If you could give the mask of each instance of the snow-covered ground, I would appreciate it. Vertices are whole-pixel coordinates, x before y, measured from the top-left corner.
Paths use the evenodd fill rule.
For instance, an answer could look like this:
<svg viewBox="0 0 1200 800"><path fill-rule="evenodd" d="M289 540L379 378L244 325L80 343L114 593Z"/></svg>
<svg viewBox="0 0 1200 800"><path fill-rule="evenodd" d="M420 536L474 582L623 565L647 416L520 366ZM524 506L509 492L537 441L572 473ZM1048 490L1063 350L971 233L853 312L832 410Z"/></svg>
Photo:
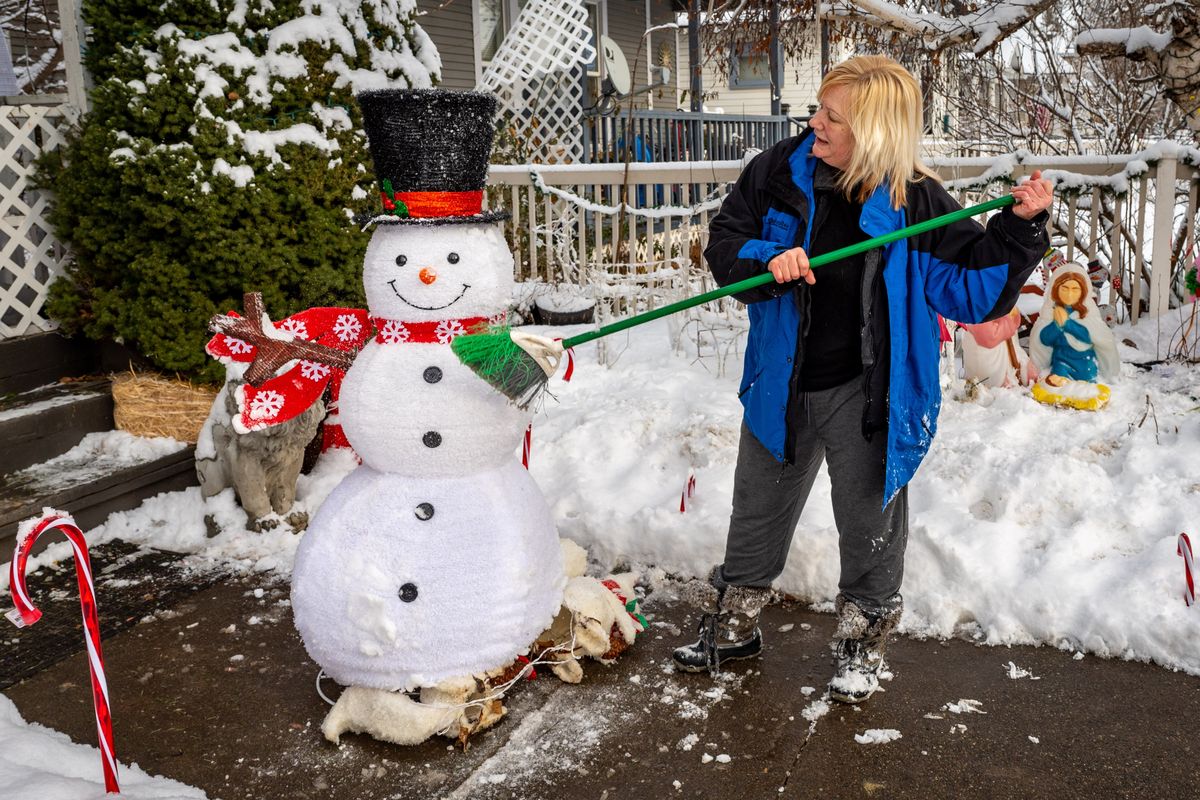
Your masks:
<svg viewBox="0 0 1200 800"><path fill-rule="evenodd" d="M0 782L0 797L12 800L100 800L106 796L101 775L100 754L96 748L72 743L66 735L34 723L25 723L11 700L0 694ZM123 764L120 771L121 796L133 800L205 800L205 792L167 778L148 775L137 767Z"/></svg>
<svg viewBox="0 0 1200 800"><path fill-rule="evenodd" d="M1181 530L1200 538L1200 367L1178 363L1134 364L1164 358L1178 321L1117 329L1124 362L1109 408L1096 412L1060 410L1037 404L1025 390L993 390L980 401L959 401L961 381L947 389L934 446L910 487L911 532L906 564L904 632L941 637L963 634L986 644L1043 644L1104 656L1144 660L1200 676L1200 640L1193 634L1200 609L1184 606L1184 565L1175 550ZM662 320L609 338L610 368L599 365L593 345L578 347L573 381L553 380L554 395L534 419L531 471L551 504L561 533L587 547L599 570L621 563L641 565L649 576L703 576L723 555L741 413L736 396L741 358L698 353L694 340L673 341L670 322ZM230 491L204 501L196 488L158 496L88 533L93 542L115 538L232 561L243 569L288 572L299 537L284 526L261 533L249 532ZM837 543L826 475L821 474L802 517L778 588L821 606L832 606L838 572ZM355 462L342 452L328 456L299 484L298 507L311 513ZM49 734L21 726L14 710L0 698L5 737ZM53 546L30 564L71 557L66 543ZM680 513L681 496L692 473L697 491ZM13 769L26 770L11 760L0 762L0 788ZM221 530L210 539L205 515ZM89 774L98 773L94 749ZM0 590L8 590L5 567Z"/></svg>

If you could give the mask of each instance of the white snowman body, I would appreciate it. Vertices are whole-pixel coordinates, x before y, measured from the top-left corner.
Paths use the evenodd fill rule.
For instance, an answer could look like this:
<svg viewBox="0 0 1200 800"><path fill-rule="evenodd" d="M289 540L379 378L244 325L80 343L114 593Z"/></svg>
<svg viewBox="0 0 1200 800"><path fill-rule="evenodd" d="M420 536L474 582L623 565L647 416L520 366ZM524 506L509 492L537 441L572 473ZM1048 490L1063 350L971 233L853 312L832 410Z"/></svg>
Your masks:
<svg viewBox="0 0 1200 800"><path fill-rule="evenodd" d="M409 690L461 676L481 673L513 661L548 627L560 604L565 580L552 518L538 487L519 462L512 458L507 464L463 475L420 478L378 471L365 464L352 473L326 498L298 551L293 574L293 608L296 624L310 654L337 683L389 690Z"/></svg>
<svg viewBox="0 0 1200 800"><path fill-rule="evenodd" d="M339 405L342 429L363 462L321 505L298 549L291 594L295 621L310 655L340 684L404 691L503 666L525 651L552 620L561 603L565 579L557 533L544 498L515 455L529 417L459 361L448 345L464 319L490 318L503 312L512 289L512 259L498 222L443 224L380 224L375 228L365 256L363 279L370 313L380 332L359 354L342 383Z"/></svg>

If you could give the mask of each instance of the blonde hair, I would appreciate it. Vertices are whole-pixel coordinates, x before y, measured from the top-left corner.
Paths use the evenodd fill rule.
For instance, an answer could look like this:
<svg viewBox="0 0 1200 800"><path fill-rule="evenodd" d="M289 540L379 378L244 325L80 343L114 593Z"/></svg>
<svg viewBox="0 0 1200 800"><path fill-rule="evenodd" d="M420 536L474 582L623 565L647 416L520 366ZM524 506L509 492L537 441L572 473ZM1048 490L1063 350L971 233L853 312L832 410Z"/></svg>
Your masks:
<svg viewBox="0 0 1200 800"><path fill-rule="evenodd" d="M922 126L920 89L914 76L897 62L885 56L867 55L853 57L837 65L826 74L818 90L819 100L831 89L845 86L848 106L843 110L855 142L849 163L837 184L846 195L863 203L885 179L889 181L892 206L897 209L905 206L907 181L928 178L938 180L938 176L921 162L918 151Z"/></svg>

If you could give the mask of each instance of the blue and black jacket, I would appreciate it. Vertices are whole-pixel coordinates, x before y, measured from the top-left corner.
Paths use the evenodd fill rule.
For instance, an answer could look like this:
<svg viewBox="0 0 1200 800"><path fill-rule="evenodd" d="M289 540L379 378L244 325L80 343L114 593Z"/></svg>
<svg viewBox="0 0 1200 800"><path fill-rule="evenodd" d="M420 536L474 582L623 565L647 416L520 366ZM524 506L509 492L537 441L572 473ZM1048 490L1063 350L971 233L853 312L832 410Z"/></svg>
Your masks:
<svg viewBox="0 0 1200 800"><path fill-rule="evenodd" d="M884 505L908 483L931 445L940 406L938 315L969 324L1001 317L1014 306L1020 289L1048 247L1044 213L1030 222L1005 209L991 218L986 229L974 220L964 220L869 252L865 261L861 313L865 438L887 431ZM816 190L831 188L837 173L811 154L811 130L784 141L751 160L712 222L705 257L718 284L728 285L765 272L770 259L796 245L808 249L814 225L837 223L820 219ZM799 396L804 390L800 378L808 296L806 282L783 284L771 283L734 296L749 304L750 326L740 392L748 428L780 462L792 462ZM892 209L887 182L879 187L863 204L858 226L868 236L875 237L961 208L935 179L910 181L905 208Z"/></svg>

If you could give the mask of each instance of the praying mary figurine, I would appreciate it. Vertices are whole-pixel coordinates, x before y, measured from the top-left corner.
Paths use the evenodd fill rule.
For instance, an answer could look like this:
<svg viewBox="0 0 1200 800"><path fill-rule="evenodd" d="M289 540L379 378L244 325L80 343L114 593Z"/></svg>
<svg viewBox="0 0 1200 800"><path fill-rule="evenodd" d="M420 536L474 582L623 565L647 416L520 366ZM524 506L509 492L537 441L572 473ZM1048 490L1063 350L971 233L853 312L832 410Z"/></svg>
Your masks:
<svg viewBox="0 0 1200 800"><path fill-rule="evenodd" d="M1045 294L1042 310L1032 330L1029 343L1031 357L1044 376L1031 388L1034 398L1044 403L1095 411L1108 403L1110 388L1097 382L1099 377L1111 381L1119 375L1119 361L1115 338L1103 320L1092 296L1090 283L1086 271L1076 264L1066 263L1055 271Z"/></svg>

